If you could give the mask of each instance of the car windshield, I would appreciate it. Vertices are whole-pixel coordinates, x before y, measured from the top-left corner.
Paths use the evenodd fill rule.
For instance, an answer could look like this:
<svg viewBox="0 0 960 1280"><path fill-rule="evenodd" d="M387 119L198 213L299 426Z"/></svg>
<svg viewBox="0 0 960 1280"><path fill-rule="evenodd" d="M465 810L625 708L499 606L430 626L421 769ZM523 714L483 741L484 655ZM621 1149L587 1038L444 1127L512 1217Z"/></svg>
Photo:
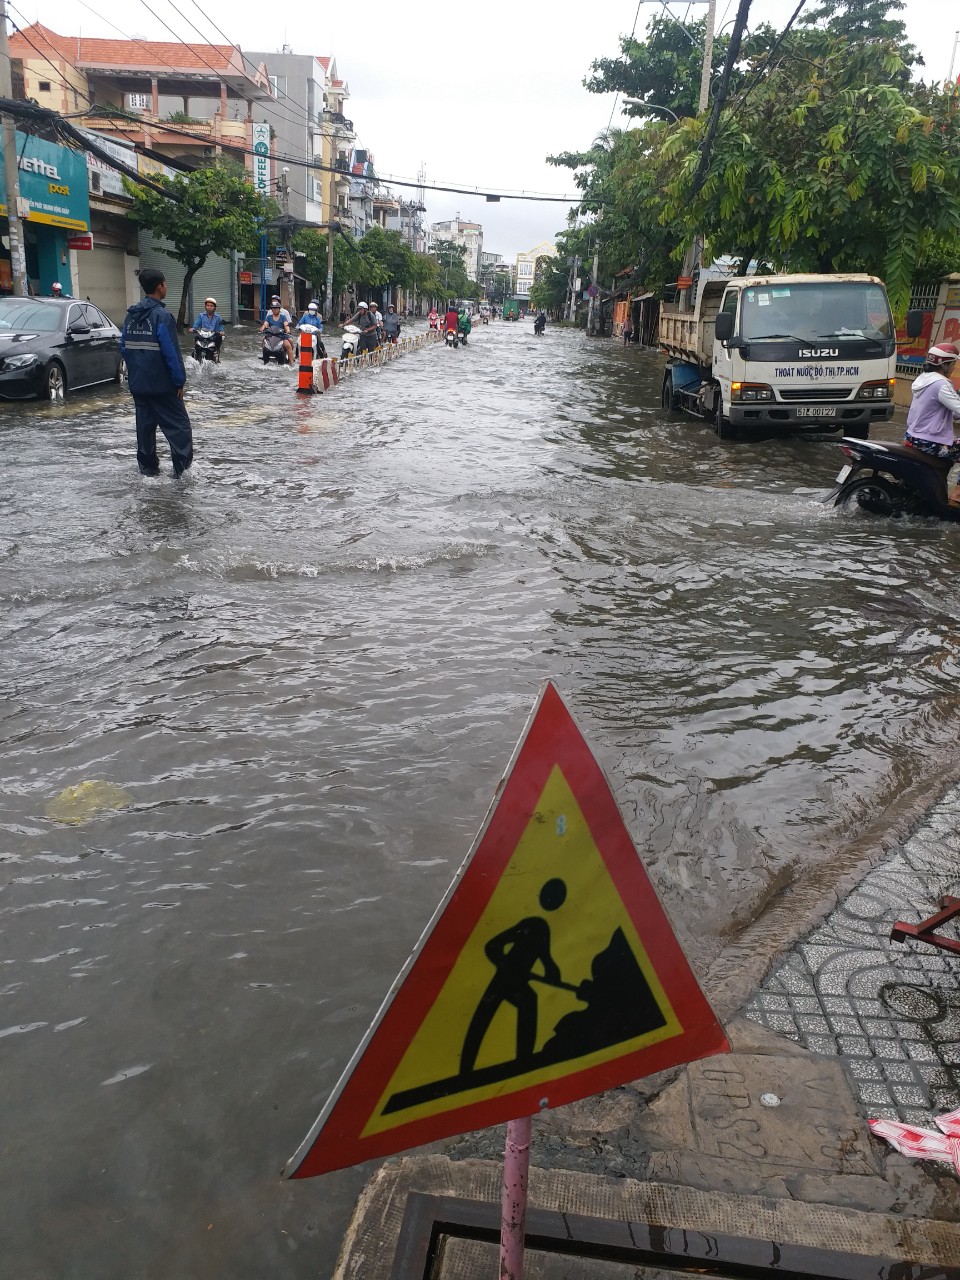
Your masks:
<svg viewBox="0 0 960 1280"><path fill-rule="evenodd" d="M26 333L55 332L59 329L62 315L61 307L48 305L27 299L17 300L8 298L0 300L0 334L9 332Z"/></svg>
<svg viewBox="0 0 960 1280"><path fill-rule="evenodd" d="M781 338L813 343L828 339L865 340L890 339L893 335L893 323L885 291L880 285L864 282L838 282L751 285L743 290L740 331L743 338L753 340Z"/></svg>

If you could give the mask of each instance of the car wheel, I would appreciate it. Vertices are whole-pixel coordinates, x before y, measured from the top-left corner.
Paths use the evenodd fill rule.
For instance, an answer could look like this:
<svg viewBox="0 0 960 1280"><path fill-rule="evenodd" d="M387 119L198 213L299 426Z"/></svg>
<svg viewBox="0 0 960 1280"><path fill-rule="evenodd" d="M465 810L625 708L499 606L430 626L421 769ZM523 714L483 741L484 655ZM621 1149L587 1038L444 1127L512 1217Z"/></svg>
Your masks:
<svg viewBox="0 0 960 1280"><path fill-rule="evenodd" d="M126 386L128 379L128 372L125 360L122 356L118 363L114 379L115 383L120 386Z"/></svg>
<svg viewBox="0 0 960 1280"><path fill-rule="evenodd" d="M54 361L47 367L44 383L44 397L52 402L64 402L66 387L66 376L63 368L58 362Z"/></svg>

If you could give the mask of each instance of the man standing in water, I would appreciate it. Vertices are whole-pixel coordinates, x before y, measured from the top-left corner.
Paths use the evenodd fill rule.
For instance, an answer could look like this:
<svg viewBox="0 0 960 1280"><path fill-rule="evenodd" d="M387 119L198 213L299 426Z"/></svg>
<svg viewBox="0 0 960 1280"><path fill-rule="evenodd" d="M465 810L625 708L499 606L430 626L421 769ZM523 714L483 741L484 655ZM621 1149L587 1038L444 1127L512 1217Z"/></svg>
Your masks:
<svg viewBox="0 0 960 1280"><path fill-rule="evenodd" d="M139 281L146 297L128 309L121 337L121 351L127 366L129 388L135 403L138 465L142 475L153 476L159 475L159 460L156 447L156 429L160 427L170 448L175 476L179 477L190 467L193 457L192 427L184 402L185 367L177 339L175 321L163 304L167 289L164 273L156 269L146 268L139 273Z"/></svg>

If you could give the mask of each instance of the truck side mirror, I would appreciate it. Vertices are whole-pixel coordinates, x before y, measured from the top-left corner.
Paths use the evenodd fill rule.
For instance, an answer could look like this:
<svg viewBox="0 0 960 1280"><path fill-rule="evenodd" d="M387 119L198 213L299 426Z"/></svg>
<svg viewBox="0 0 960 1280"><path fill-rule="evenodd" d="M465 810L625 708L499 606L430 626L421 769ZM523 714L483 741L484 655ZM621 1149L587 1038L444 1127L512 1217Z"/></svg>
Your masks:
<svg viewBox="0 0 960 1280"><path fill-rule="evenodd" d="M921 310L914 310L907 311L905 325L907 335L911 340L921 336L923 328L924 318L925 313Z"/></svg>
<svg viewBox="0 0 960 1280"><path fill-rule="evenodd" d="M735 318L731 312L719 312L716 317L715 324L715 337L721 342L727 342L733 335Z"/></svg>

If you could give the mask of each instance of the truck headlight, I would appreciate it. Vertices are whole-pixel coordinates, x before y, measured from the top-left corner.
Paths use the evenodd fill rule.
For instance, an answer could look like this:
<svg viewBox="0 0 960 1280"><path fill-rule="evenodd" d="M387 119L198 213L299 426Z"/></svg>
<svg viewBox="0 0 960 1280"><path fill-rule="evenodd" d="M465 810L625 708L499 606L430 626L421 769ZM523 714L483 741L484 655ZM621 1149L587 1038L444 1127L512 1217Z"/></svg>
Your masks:
<svg viewBox="0 0 960 1280"><path fill-rule="evenodd" d="M741 402L750 401L769 401L774 399L772 387L767 384L732 382L731 387L732 400Z"/></svg>
<svg viewBox="0 0 960 1280"><path fill-rule="evenodd" d="M857 393L857 399L866 400L892 400L896 379L883 379L862 384Z"/></svg>
<svg viewBox="0 0 960 1280"><path fill-rule="evenodd" d="M5 357L3 361L3 368L6 370L24 368L36 363L38 358L33 352L28 354L18 354Z"/></svg>

